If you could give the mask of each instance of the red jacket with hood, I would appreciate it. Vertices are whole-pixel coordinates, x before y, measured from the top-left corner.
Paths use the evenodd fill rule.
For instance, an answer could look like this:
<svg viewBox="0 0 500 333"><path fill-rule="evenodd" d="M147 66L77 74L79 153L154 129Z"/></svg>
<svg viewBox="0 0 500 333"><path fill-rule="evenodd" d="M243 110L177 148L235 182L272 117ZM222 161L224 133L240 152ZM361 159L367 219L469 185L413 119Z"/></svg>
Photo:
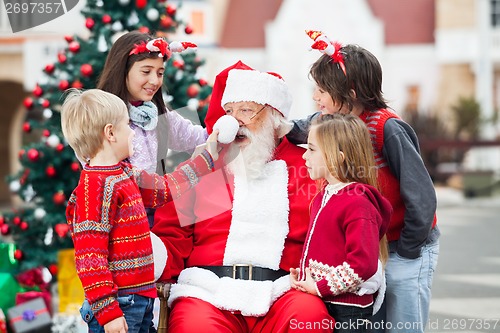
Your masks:
<svg viewBox="0 0 500 333"><path fill-rule="evenodd" d="M333 303L365 307L373 304L373 294L359 296L354 293L362 283L376 273L379 255L379 241L387 230L392 210L390 203L374 187L359 183L351 183L331 196L327 203L321 208L322 201L325 194L323 189L313 201L311 207L311 218L300 266L302 275L306 267L310 268L313 277L316 281L317 290L324 301Z"/></svg>

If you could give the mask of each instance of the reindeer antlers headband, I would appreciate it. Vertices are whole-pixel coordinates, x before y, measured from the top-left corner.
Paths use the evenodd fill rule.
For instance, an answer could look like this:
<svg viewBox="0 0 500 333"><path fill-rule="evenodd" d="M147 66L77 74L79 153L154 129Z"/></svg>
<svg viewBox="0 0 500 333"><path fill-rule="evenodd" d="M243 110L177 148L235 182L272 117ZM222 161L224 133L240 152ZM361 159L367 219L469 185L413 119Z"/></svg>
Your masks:
<svg viewBox="0 0 500 333"><path fill-rule="evenodd" d="M179 53L189 48L196 48L197 46L196 44L189 42L180 42L174 41L169 44L167 41L162 38L156 38L146 43L144 41L139 44L136 44L132 50L130 51L129 55L142 53L149 52L159 52L158 57L162 57L167 56L169 59L173 51Z"/></svg>
<svg viewBox="0 0 500 333"><path fill-rule="evenodd" d="M338 42L331 42L326 35L325 35L320 31L306 30L306 34L315 42L311 45L311 49L315 49L321 52L330 56L334 62L338 64L338 65L346 76L346 70L344 60L344 55L340 51L342 45Z"/></svg>

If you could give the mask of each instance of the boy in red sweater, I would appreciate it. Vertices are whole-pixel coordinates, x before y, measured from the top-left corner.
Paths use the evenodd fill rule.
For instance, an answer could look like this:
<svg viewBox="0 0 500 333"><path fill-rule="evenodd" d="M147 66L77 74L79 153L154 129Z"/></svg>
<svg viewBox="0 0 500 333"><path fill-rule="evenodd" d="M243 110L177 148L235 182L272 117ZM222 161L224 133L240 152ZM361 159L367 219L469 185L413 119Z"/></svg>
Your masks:
<svg viewBox="0 0 500 333"><path fill-rule="evenodd" d="M148 332L152 319L153 302L156 295L152 246L145 207L156 208L178 197L198 182L200 177L213 171L213 161L217 158L217 132L208 138L208 148L195 158L184 164L176 171L163 177L133 168L130 164L122 161L133 154L134 131L130 128L127 107L121 99L111 94L95 88L84 92L71 91L62 106L61 117L63 134L79 159L87 162L81 173L79 182L69 200L66 213L74 244L76 269L84 289L86 299L81 310L82 316L89 326L89 331L95 333Z"/></svg>
<svg viewBox="0 0 500 333"><path fill-rule="evenodd" d="M291 283L293 288L321 297L335 321L335 333L368 332L366 321L372 318L374 298L373 294L360 295L356 293L364 282L374 275L377 270L379 254L384 253L387 259L387 244L384 236L389 224L392 209L389 201L382 196L375 187L377 182L375 163L368 131L364 124L358 117L351 115L326 115L319 118L316 125L312 126L309 133L307 150L303 155L309 175L314 180L325 180L326 184L311 204L311 216L309 229L305 242L299 269L291 269Z"/></svg>

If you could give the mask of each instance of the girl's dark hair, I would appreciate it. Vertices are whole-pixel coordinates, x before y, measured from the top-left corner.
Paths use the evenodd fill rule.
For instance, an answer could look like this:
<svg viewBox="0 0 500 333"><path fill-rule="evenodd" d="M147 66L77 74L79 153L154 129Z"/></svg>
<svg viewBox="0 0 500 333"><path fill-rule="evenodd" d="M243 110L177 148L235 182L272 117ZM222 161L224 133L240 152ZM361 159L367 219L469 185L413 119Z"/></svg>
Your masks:
<svg viewBox="0 0 500 333"><path fill-rule="evenodd" d="M341 108L345 103L351 111L355 103L360 103L365 110L372 111L383 108L387 108L387 101L383 98L382 87L382 69L379 62L375 56L367 50L357 45L349 44L341 48L339 52L343 55L345 65L346 75L342 70L333 60L330 56L326 55L321 56L311 67L309 74L320 88L329 94L336 101L341 103ZM351 93L351 89L355 91L355 96Z"/></svg>
<svg viewBox="0 0 500 333"><path fill-rule="evenodd" d="M158 59L158 52L147 52L129 55L134 46L143 42L147 42L153 39L151 35L137 31L131 31L117 39L111 48L106 59L103 70L98 80L97 88L114 94L119 97L128 105L129 99L129 95L126 84L126 80L129 70L135 62L150 58ZM165 113L166 109L162 94L162 87L160 87L153 97L152 102L157 106L159 115ZM167 61L167 56L164 56L164 61Z"/></svg>

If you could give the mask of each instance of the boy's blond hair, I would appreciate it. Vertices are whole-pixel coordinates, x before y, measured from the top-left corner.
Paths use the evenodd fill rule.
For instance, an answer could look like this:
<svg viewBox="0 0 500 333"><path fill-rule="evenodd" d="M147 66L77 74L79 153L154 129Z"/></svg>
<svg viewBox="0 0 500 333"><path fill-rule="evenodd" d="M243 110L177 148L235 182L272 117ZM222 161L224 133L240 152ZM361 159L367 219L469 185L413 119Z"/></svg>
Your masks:
<svg viewBox="0 0 500 333"><path fill-rule="evenodd" d="M62 106L61 113L61 118L62 132L68 143L73 149L80 160L87 161L92 158L103 148L104 132L104 128L108 123L116 126L123 117L128 115L127 107L121 99L110 93L97 89L90 89L86 91L80 91L76 89L71 89L68 94Z"/></svg>

